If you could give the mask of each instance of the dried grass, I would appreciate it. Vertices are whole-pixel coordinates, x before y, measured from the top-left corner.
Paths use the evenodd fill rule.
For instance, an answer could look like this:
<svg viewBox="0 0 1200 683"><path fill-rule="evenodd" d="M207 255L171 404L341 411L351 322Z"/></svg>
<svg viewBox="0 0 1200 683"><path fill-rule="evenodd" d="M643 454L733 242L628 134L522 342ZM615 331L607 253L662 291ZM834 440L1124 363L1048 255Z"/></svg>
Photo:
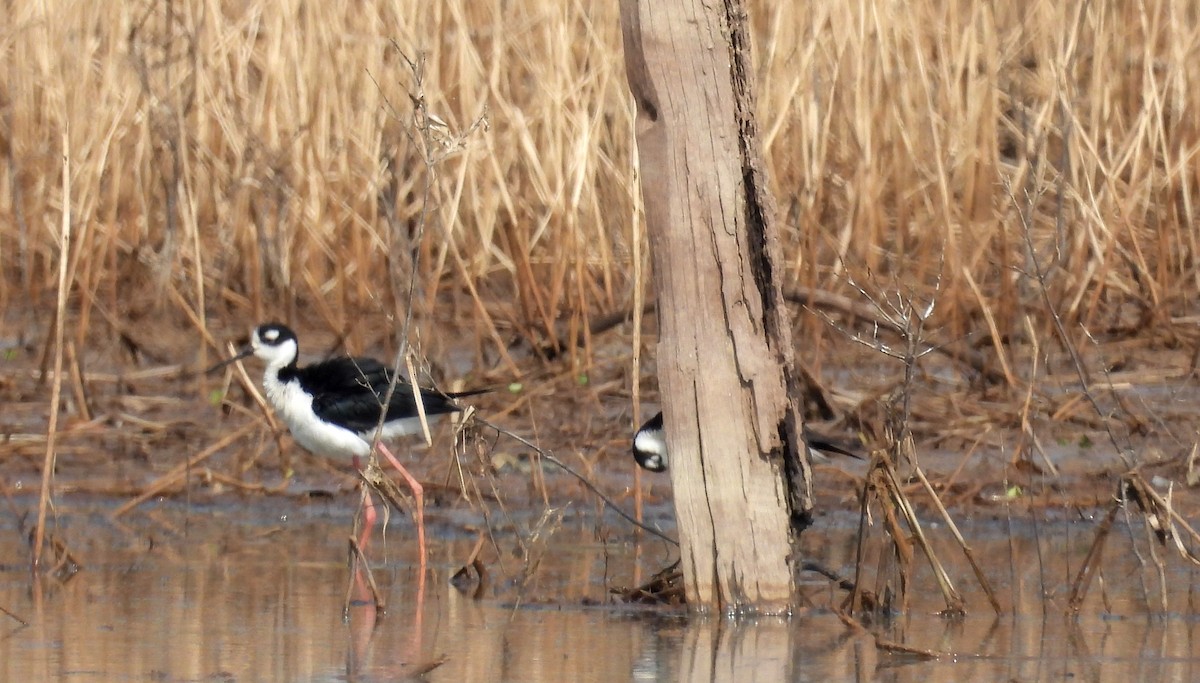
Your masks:
<svg viewBox="0 0 1200 683"><path fill-rule="evenodd" d="M349 349L400 344L412 280L416 328L455 320L478 365L508 376L574 378L605 363L639 373L642 330L636 327L633 358L598 355L594 321L614 312L643 309L645 239L616 6L611 3L401 3L374 5L287 2L41 3L15 0L0 31L0 278L1 341L41 349L41 368L71 366L62 400L86 416L97 356L205 368L222 340L265 318L295 319ZM1200 10L1185 3L938 2L822 2L752 3L763 141L781 214L788 287L850 328L871 329L860 283L938 305L922 326L931 347L954 361L950 372L999 389L1032 440L1031 412L1113 428L1109 417L1080 416L1086 398L1097 414L1119 412L1135 431L1144 421L1122 402L1112 374L1102 396L1090 394L1099 341L1139 336L1150 348L1193 341L1200 282L1197 193L1200 188ZM948 399L914 396L906 419L978 442L981 425ZM801 316L805 341L817 351L844 342L823 320ZM572 368L536 369L511 349L515 340ZM1042 391L1067 367L1083 388L1073 395ZM164 345L159 325L189 330L190 349ZM208 396L205 377L187 374L175 387ZM1033 362L1055 343L1069 362ZM532 414L526 393L508 410ZM60 293L67 325L53 323ZM407 59L422 56L419 84ZM109 367L124 388L132 374Z"/></svg>
<svg viewBox="0 0 1200 683"><path fill-rule="evenodd" d="M439 294L476 288L484 306L453 313L475 318L481 345L492 317L539 342L585 326L589 316L629 305L638 190L630 152L631 115L624 80L615 7L523 1L502 5L459 2L368 7L294 3L186 3L63 7L17 2L0 37L6 55L0 224L5 244L0 299L6 308L43 300L54 291L62 197L60 139L73 151L72 198L78 235L71 264L75 344L82 346L99 316L110 330L165 312L196 326L305 311L353 341L358 315L391 315L404 308L382 284L420 252L419 314L440 310ZM987 324L989 336L1011 341L1025 335L1021 313L1042 306L1022 279L1028 264L1020 214L1025 212L1037 252L1049 256L1049 289L1067 323L1099 331L1163 325L1194 310L1198 126L1200 29L1196 9L1174 3L1118 5L959 1L888 5L817 2L754 6L766 149L785 220L792 279L814 289L848 291L839 272L901 273L910 288L931 287L945 259L940 327L952 338ZM409 76L396 45L409 54L425 53L428 111L446 124L447 157L433 192L431 229L415 244L409 231L421 209L422 153L395 112L406 110ZM455 138L486 112L489 129L464 141Z"/></svg>

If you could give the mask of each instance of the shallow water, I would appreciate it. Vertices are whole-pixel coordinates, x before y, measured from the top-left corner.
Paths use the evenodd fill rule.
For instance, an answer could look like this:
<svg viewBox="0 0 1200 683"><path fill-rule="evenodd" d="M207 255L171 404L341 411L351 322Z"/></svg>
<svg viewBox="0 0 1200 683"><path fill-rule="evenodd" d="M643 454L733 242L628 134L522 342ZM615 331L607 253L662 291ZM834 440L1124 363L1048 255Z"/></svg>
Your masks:
<svg viewBox="0 0 1200 683"><path fill-rule="evenodd" d="M430 573L423 597L418 595L410 523L394 521L385 541L377 536L371 551L388 610L372 627L371 607L354 606L342 621L347 585L346 543L353 500L345 496L302 504L280 500L202 506L165 503L147 505L121 525L108 520L105 509L60 510L59 532L85 566L65 583L45 578L33 583L25 563L29 553L8 518L0 528L0 606L25 623L0 613L0 681L383 681L423 675L429 681L533 681L711 680L716 681L1107 681L1200 679L1200 661L1191 657L1200 636L1191 587L1197 575L1175 558L1166 558L1167 607L1161 607L1156 574L1137 565L1128 532L1110 537L1102 576L1076 619L1063 617L1069 585L1088 547L1094 523L1076 518L1042 519L1037 526L982 519L966 524L1005 610L996 617L971 581L969 569L936 528L931 530L947 567L968 599L968 616L954 621L936 615L943 606L920 560L910 612L876 629L887 640L944 654L935 661L881 650L871 635L849 630L828 607L842 599L820 577L805 577L801 589L810 606L790 619L698 617L634 607L603 606L609 588L631 585L675 558L661 541L634 545L618 525L568 513L546 543L531 538L538 516L512 521L527 537L523 550L513 534L497 533L483 545L490 578L477 598L450 586L449 577L469 556L480 533L462 519L433 518ZM853 568L855 517L844 512L822 517L806 535L807 555L844 574Z"/></svg>

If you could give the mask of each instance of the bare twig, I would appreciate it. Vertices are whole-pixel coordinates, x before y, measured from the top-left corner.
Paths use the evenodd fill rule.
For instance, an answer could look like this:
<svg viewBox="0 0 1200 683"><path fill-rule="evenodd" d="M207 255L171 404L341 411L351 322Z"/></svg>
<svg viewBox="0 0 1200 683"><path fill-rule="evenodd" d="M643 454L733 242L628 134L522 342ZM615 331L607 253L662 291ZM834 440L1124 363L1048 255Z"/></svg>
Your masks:
<svg viewBox="0 0 1200 683"><path fill-rule="evenodd" d="M29 623L25 620L21 618L11 611L4 607L0 605L0 612L1 612L15 621L22 627L28 627Z"/></svg>
<svg viewBox="0 0 1200 683"><path fill-rule="evenodd" d="M185 478L188 471L192 468L241 438L257 427L257 422L249 422L239 428L229 433L200 452L173 468L167 473L160 477L141 494L123 504L110 514L110 518L115 519L119 517Z"/></svg>
<svg viewBox="0 0 1200 683"><path fill-rule="evenodd" d="M1093 579L1099 569L1104 546L1110 532L1120 506L1119 502L1114 502L1110 506L1103 520L1097 529L1094 539L1083 564L1080 568L1072 585L1068 600L1068 608L1071 613L1077 613L1081 607Z"/></svg>
<svg viewBox="0 0 1200 683"><path fill-rule="evenodd" d="M585 477L550 453L517 434L476 416L475 421L499 433L514 439L538 453L540 457L552 463L581 482L584 486L595 494L608 507L634 526L660 538L675 546L679 545L678 541L667 536L656 528L643 524L619 507L597 487Z"/></svg>

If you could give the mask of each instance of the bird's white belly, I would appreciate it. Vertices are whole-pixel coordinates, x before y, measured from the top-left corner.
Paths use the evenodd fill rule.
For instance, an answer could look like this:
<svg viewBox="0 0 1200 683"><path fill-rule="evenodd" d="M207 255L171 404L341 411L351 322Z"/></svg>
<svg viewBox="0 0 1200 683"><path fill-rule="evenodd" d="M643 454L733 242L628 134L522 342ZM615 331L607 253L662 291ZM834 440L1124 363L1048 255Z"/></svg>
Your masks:
<svg viewBox="0 0 1200 683"><path fill-rule="evenodd" d="M369 443L352 431L323 421L317 417L312 408L312 397L294 383L283 384L269 374L264 379L266 395L278 414L287 425L295 441L311 452L322 455L348 458L352 456L366 457L370 451Z"/></svg>

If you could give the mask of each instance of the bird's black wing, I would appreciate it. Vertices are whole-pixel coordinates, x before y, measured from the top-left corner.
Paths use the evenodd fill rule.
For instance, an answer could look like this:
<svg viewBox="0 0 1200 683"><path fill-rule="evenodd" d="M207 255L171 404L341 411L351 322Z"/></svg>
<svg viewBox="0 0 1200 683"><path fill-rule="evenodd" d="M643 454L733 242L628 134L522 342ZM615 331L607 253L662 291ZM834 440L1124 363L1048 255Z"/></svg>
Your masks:
<svg viewBox="0 0 1200 683"><path fill-rule="evenodd" d="M390 403L388 411L388 420L394 420L412 417L416 417L418 413L416 401L410 384L398 385ZM421 388L420 392L421 400L424 411L427 416L439 415L459 411L463 409L456 404L450 396L434 391Z"/></svg>
<svg viewBox="0 0 1200 683"><path fill-rule="evenodd" d="M372 358L339 357L314 364L297 371L303 383L314 395L313 410L323 419L354 431L364 432L375 428L378 424L384 398L392 377L390 369ZM391 421L418 416L412 386L402 378L397 383L387 409L386 420ZM450 395L421 388L420 393L426 415L438 415L461 410L453 401L454 396L463 396L481 392L466 392Z"/></svg>
<svg viewBox="0 0 1200 683"><path fill-rule="evenodd" d="M391 372L379 362L370 358L337 357L309 365L296 371L304 388L313 395L312 409L321 419L354 431L366 431L376 426L382 411L381 404L391 377ZM397 393L409 387L405 382L397 386Z"/></svg>
<svg viewBox="0 0 1200 683"><path fill-rule="evenodd" d="M296 373L300 378L303 386L317 395L330 395L364 393L379 387L386 388L391 376L390 370L377 360L370 358L359 358L342 356L329 359L297 369Z"/></svg>

